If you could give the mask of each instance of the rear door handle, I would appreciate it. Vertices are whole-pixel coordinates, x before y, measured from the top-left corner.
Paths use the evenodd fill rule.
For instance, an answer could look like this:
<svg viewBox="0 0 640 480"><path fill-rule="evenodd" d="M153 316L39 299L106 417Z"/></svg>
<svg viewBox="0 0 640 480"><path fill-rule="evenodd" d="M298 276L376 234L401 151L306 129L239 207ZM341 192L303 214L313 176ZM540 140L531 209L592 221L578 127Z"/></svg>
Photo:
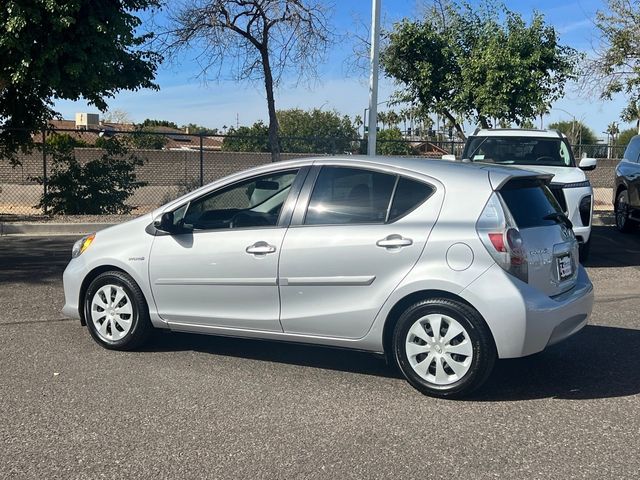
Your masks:
<svg viewBox="0 0 640 480"><path fill-rule="evenodd" d="M399 248L408 246L412 245L413 241L409 238L405 238L400 235L392 234L383 239L377 241L376 245L380 247L393 249L394 248Z"/></svg>
<svg viewBox="0 0 640 480"><path fill-rule="evenodd" d="M257 255L264 255L276 252L276 247L267 243L268 242L260 241L246 248L246 252L250 254Z"/></svg>

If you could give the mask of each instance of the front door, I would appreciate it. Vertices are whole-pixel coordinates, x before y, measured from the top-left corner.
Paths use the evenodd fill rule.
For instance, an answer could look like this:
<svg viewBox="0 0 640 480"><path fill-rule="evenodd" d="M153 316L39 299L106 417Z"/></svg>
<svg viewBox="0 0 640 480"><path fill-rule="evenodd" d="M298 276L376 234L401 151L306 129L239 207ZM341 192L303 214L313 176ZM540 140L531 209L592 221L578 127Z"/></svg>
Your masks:
<svg viewBox="0 0 640 480"><path fill-rule="evenodd" d="M298 170L293 169L251 178L205 195L174 211L174 223L183 230L178 234L156 236L150 256L150 279L154 300L160 316L170 323L194 324L209 326L252 329L270 331L282 331L279 321L280 304L277 281L278 261L286 228L279 220L286 201L291 192Z"/></svg>

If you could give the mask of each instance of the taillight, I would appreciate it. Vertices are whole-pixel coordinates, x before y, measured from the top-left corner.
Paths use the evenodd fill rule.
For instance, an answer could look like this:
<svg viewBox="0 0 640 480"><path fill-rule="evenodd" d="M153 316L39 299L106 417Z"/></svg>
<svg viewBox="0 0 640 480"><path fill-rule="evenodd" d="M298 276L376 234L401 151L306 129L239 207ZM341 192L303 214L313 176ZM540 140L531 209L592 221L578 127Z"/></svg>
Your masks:
<svg viewBox="0 0 640 480"><path fill-rule="evenodd" d="M523 239L516 225L497 194L493 192L476 225L478 235L485 247L496 262L506 271L523 281L528 283L528 263L525 251Z"/></svg>

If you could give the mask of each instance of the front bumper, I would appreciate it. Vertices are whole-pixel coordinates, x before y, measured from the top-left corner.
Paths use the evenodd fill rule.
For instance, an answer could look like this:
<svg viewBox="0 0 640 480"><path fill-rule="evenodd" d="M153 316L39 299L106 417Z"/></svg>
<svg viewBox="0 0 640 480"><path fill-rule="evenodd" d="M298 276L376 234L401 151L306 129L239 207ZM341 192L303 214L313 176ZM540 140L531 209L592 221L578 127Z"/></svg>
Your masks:
<svg viewBox="0 0 640 480"><path fill-rule="evenodd" d="M70 261L63 274L63 283L65 298L65 304L62 309L63 315L70 318L80 319L79 302L82 282L88 272L84 261L82 261L82 256Z"/></svg>
<svg viewBox="0 0 640 480"><path fill-rule="evenodd" d="M482 314L493 335L500 358L516 358L533 354L576 333L585 326L592 311L594 297L592 285L584 268L579 266L577 282L573 289L555 297L550 297L527 284L516 279L502 270L498 265L494 265L464 290L461 295Z"/></svg>

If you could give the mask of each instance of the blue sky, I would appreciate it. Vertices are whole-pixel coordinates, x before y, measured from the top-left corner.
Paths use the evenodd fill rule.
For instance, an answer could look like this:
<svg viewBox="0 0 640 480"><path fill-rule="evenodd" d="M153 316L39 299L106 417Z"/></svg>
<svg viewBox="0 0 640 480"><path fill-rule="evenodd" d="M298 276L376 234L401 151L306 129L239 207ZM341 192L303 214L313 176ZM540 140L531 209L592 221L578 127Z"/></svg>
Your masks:
<svg viewBox="0 0 640 480"><path fill-rule="evenodd" d="M196 77L199 71L195 62L187 55L182 63L161 66L156 80L160 86L160 91L122 92L109 102L110 109L126 111L133 121L139 122L149 117L170 120L179 124L194 123L212 127L250 124L259 119L267 120L265 95L260 84L241 84L227 79L205 82ZM277 109L322 107L353 116L362 113L368 102L367 79L354 73L349 58L352 53L352 46L344 42L332 49L327 63L321 67L319 80L312 87L284 82L276 93ZM560 34L561 42L588 53L597 41L597 32L592 21L596 10L605 8L603 2L591 0L558 1L544 0L532 1L505 1L510 9L520 12L528 19L535 9L544 14L547 21L556 27ZM608 102L601 102L595 94L580 93L571 86L544 120L545 125L556 120L571 120L567 112L591 126L599 136L604 136L603 132L611 121L618 121L619 114L625 104L625 99L620 97ZM336 30L343 33L353 32L359 22L370 22L370 0L336 0L332 17ZM381 0L383 23L389 25L406 16L411 17L417 15L419 0ZM88 106L83 102L58 101L55 105L64 118L72 118L77 111L97 111L94 107ZM393 85L388 79L381 79L379 101L385 101L393 91Z"/></svg>

